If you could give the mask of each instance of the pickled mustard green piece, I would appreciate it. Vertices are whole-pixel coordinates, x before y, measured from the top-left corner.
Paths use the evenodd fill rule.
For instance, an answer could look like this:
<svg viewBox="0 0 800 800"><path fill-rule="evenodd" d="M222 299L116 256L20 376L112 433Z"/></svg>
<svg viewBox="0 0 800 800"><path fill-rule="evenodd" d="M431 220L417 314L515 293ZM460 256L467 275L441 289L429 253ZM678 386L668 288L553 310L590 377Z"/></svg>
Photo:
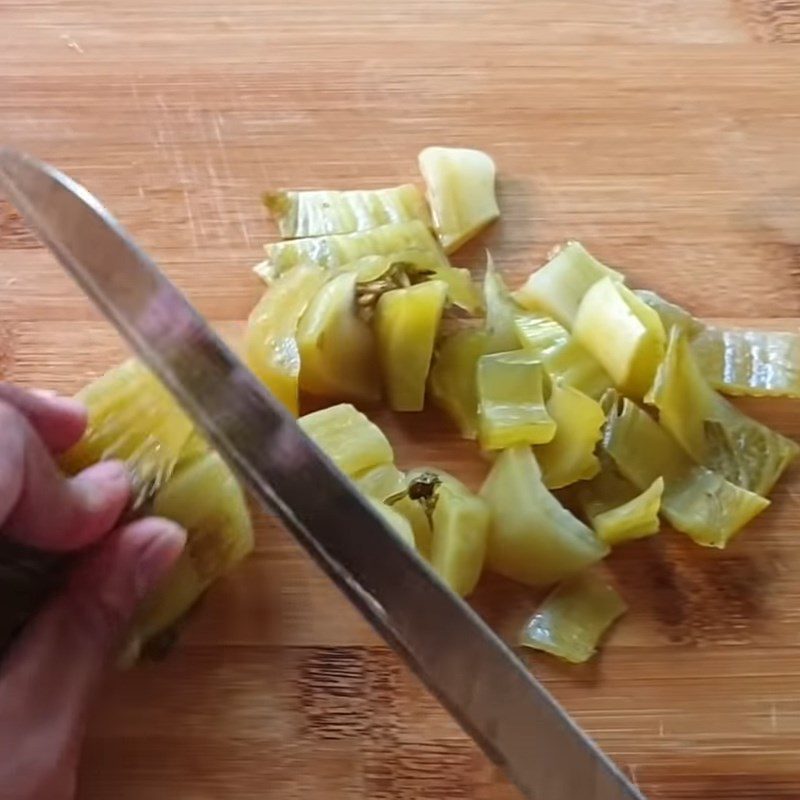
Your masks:
<svg viewBox="0 0 800 800"><path fill-rule="evenodd" d="M377 348L371 326L359 316L356 300L357 275L353 272L344 272L331 278L320 288L303 313L297 327L296 339L300 357L299 387L308 393L340 400L375 402L380 398L380 383L377 360Z"/></svg>
<svg viewBox="0 0 800 800"><path fill-rule="evenodd" d="M409 222L392 223L367 230L346 234L336 234L278 242L266 246L267 260L256 267L257 274L269 283L279 275L302 263L315 264L326 269L336 269L369 255L390 256L394 253L411 250L428 251L441 265L449 265L446 258L428 227L417 219Z"/></svg>
<svg viewBox="0 0 800 800"><path fill-rule="evenodd" d="M382 518L393 532L407 545L412 549L416 549L414 533L411 524L398 511L387 505L373 498L368 498L370 505Z"/></svg>
<svg viewBox="0 0 800 800"><path fill-rule="evenodd" d="M268 289L250 314L245 335L245 360L249 368L295 416L299 408L299 381L301 366L299 349L297 343L297 328L301 315L328 277L315 267L303 265L297 269L280 277Z"/></svg>
<svg viewBox="0 0 800 800"><path fill-rule="evenodd" d="M660 476L665 480L660 512L676 529L687 534L698 544L723 548L736 533L770 504L768 500L728 481L720 474L695 463L672 435L628 398L615 403L609 412L603 445L622 475L642 491L647 490Z"/></svg>
<svg viewBox="0 0 800 800"><path fill-rule="evenodd" d="M187 531L187 546L168 575L155 591L148 596L137 611L128 633L122 661L130 662L137 658L143 645L179 621L213 582L228 572L251 552L253 545L253 531L250 517L243 491L230 470L218 454L207 452L178 469L154 497L151 508L152 514L173 520Z"/></svg>
<svg viewBox="0 0 800 800"><path fill-rule="evenodd" d="M557 380L553 382L552 390L545 407L556 426L555 436L549 443L536 446L534 452L542 472L543 482L548 489L561 488L581 480L592 478L599 470L599 462L593 451L601 438L605 415L599 403L576 389Z"/></svg>
<svg viewBox="0 0 800 800"><path fill-rule="evenodd" d="M376 307L373 326L377 338L379 357L386 392L390 407L397 411L420 411L424 406L425 389L436 339L447 295L447 285L440 281L429 281L406 288L389 291L381 296Z"/></svg>
<svg viewBox="0 0 800 800"><path fill-rule="evenodd" d="M679 327L672 327L667 352L646 401L658 407L660 422L698 463L719 473L732 483L761 495L768 494L784 470L800 451L797 444L740 411L711 387L702 374L694 357L685 332Z"/></svg>
<svg viewBox="0 0 800 800"><path fill-rule="evenodd" d="M134 505L141 505L167 482L181 459L185 446L192 436L193 425L171 394L141 362L131 359L116 367L88 385L77 394L77 399L88 409L88 426L81 440L60 457L60 464L67 473L74 474L103 459L121 459L126 463L134 485Z"/></svg>
<svg viewBox="0 0 800 800"><path fill-rule="evenodd" d="M485 321L486 341L486 353L495 353L515 350L520 347L520 340L516 326L516 316L525 314L523 310L513 299L502 277L496 268L490 254L487 253L487 262L484 283L484 300L486 317Z"/></svg>
<svg viewBox="0 0 800 800"><path fill-rule="evenodd" d="M548 585L575 574L607 555L609 547L597 538L593 531L569 512L544 486L540 469L530 447L519 445L499 454L480 492L481 496L489 503L492 518L487 552L487 568L512 579L534 586Z"/></svg>
<svg viewBox="0 0 800 800"><path fill-rule="evenodd" d="M623 394L639 399L648 391L664 354L666 336L662 322L655 312L619 281L607 277L598 281L586 292L573 322L573 334L576 341L592 354L607 372Z"/></svg>
<svg viewBox="0 0 800 800"><path fill-rule="evenodd" d="M442 339L429 376L429 388L432 399L441 409L445 411L457 426L462 436L467 439L476 439L478 430L478 411L477 366L479 358L486 353L488 346L486 332L481 330L460 330Z"/></svg>
<svg viewBox="0 0 800 800"><path fill-rule="evenodd" d="M406 519L411 526L417 549L422 555L427 557L430 551L431 531L430 523L424 510L419 504L408 497L408 483L406 475L393 464L386 463L369 469L353 478L355 484L367 496L388 504L396 512Z"/></svg>
<svg viewBox="0 0 800 800"><path fill-rule="evenodd" d="M440 483L434 487L434 499L431 512L432 538L430 543L429 560L432 568L448 587L461 597L470 594L478 583L484 565L490 522L489 507L485 500L472 492L453 476L439 469L419 468L408 473L408 480L411 487L421 476L434 475Z"/></svg>
<svg viewBox="0 0 800 800"><path fill-rule="evenodd" d="M627 611L627 606L617 592L598 577L590 574L582 574L562 583L547 596L533 617L524 628L520 642L523 646L544 651L572 663L585 663L596 653L599 642L615 621Z"/></svg>
<svg viewBox="0 0 800 800"><path fill-rule="evenodd" d="M537 355L540 359L549 375L595 399L599 399L612 385L611 379L596 359L582 346L577 342L561 324L547 316L533 312L523 312L515 316L515 329L522 347Z"/></svg>
<svg viewBox="0 0 800 800"><path fill-rule="evenodd" d="M339 404L305 415L298 420L301 428L340 469L351 478L380 465L393 463L394 457L391 445L381 430L362 413L349 404Z"/></svg>
<svg viewBox="0 0 800 800"><path fill-rule="evenodd" d="M514 295L517 302L525 308L534 311L544 312L570 330L584 296L593 285L600 280L607 277L620 282L624 280L621 274L598 261L578 242L570 241L558 250L547 263L532 273L525 283Z"/></svg>
<svg viewBox="0 0 800 800"><path fill-rule="evenodd" d="M264 194L264 203L276 221L282 238L289 239L334 234L345 234L377 227L388 224L418 220L431 227L430 213L422 192L411 183L400 186L374 190L328 191L283 191Z"/></svg>
<svg viewBox="0 0 800 800"><path fill-rule="evenodd" d="M617 473L612 464L607 466L591 481L580 489L578 496L583 510L598 536L612 547L633 540L656 534L660 528L659 514L665 481L659 476L643 493Z"/></svg>
<svg viewBox="0 0 800 800"><path fill-rule="evenodd" d="M653 292L637 291L637 295L659 314L667 331L676 325L682 326L688 336L695 359L702 374L714 389L729 395L765 396L800 398L800 337L799 333L725 328L705 324L680 307L665 300Z"/></svg>
<svg viewBox="0 0 800 800"><path fill-rule="evenodd" d="M543 366L534 356L522 350L485 355L478 360L477 381L479 408L479 440L482 447L491 450L505 449L517 444L539 444L551 441L556 433L556 424L548 412L544 399L544 383L546 376Z"/></svg>
<svg viewBox="0 0 800 800"><path fill-rule="evenodd" d="M418 157L420 171L426 184L428 200L433 214L434 226L444 250L449 253L455 250L500 216L495 195L495 165L491 157L482 151L464 148L428 147L421 151Z"/></svg>

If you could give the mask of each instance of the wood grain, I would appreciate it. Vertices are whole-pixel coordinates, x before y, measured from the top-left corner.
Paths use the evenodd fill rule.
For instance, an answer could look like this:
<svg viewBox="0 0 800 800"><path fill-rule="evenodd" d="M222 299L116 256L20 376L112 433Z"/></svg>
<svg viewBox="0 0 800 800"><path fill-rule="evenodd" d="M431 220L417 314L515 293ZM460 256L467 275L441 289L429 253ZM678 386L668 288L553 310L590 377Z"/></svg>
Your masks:
<svg viewBox="0 0 800 800"><path fill-rule="evenodd" d="M233 338L262 289L248 270L272 235L257 198L266 187L369 187L416 179L416 151L432 143L472 145L490 150L499 165L502 221L456 260L477 266L487 245L515 283L558 241L575 237L629 274L632 283L653 288L705 315L791 329L800 321L800 48L800 3L795 0L536 0L484 0L294 2L163 0L5 0L0 6L0 140L29 149L69 171L99 194L208 317ZM511 800L513 791L278 527L259 513L257 553L209 596L168 661L111 677L92 721L81 781L81 800L308 798L315 800ZM797 800L800 796L800 543L800 481L797 471L778 487L773 507L725 554L703 552L673 533L617 553L607 566L633 608L596 663L572 670L539 656L524 656L558 698L655 800ZM123 357L125 349L8 207L0 201L0 371L8 379L70 392ZM412 421L381 415L404 465L436 462L479 484L486 465L434 415ZM536 602L536 593L490 576L474 598L476 607L509 640ZM748 406L792 436L800 437L800 415L791 403Z"/></svg>

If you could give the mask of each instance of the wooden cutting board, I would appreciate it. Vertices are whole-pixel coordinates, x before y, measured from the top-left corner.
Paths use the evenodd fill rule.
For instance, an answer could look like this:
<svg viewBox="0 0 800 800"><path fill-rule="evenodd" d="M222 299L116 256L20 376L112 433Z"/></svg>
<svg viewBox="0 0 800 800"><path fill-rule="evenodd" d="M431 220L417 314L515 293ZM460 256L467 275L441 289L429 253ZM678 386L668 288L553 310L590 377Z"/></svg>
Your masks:
<svg viewBox="0 0 800 800"><path fill-rule="evenodd" d="M480 266L485 245L515 284L560 240L579 238L603 260L624 267L634 285L651 287L707 316L791 329L800 319L800 48L800 4L794 0L493 0L286 2L172 0L5 0L0 6L0 140L31 150L67 170L98 193L211 320L234 337L263 289L249 270L273 234L258 201L266 187L377 187L416 179L417 150L432 143L485 147L498 161L503 219L457 261ZM92 721L81 780L80 800L250 800L500 800L517 796L285 534L259 513L255 556L210 596L167 662L111 677ZM617 552L608 566L632 608L598 660L579 670L526 654L532 670L653 799L798 800L800 791L800 472L778 487L772 508L725 553L703 551L673 533ZM5 204L0 204L0 371L9 380L71 392L125 356L125 348ZM433 462L479 483L486 465L437 418L383 417L404 466ZM534 591L488 578L474 599L477 608L509 640L537 602ZM800 410L788 403L748 404L788 435L800 436Z"/></svg>

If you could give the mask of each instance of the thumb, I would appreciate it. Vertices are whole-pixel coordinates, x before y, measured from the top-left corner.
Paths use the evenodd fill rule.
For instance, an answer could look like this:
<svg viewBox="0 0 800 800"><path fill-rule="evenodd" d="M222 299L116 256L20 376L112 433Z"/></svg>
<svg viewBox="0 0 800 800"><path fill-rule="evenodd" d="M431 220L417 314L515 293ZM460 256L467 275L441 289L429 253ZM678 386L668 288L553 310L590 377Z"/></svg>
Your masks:
<svg viewBox="0 0 800 800"><path fill-rule="evenodd" d="M15 753L14 759L0 759L0 786L16 786L19 791L8 796L34 799L72 797L75 768L88 703L102 676L106 664L139 603L166 574L177 559L185 542L185 532L173 523L151 517L131 523L110 534L76 566L63 592L26 628L0 671L0 752ZM22 780L32 785L18 786Z"/></svg>

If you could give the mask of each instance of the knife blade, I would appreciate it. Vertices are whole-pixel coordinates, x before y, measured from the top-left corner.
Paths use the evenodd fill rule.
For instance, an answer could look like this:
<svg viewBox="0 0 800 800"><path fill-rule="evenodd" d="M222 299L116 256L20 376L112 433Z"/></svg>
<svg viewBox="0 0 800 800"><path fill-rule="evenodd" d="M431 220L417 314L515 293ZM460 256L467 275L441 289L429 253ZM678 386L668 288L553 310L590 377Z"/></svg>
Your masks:
<svg viewBox="0 0 800 800"><path fill-rule="evenodd" d="M163 382L263 506L276 514L322 568L488 755L530 800L645 800L642 794L575 724L522 663L467 604L448 590L421 559L388 530L350 483L302 431L293 418L240 361L95 197L69 177L30 156L0 148L0 186L34 231L143 360Z"/></svg>

